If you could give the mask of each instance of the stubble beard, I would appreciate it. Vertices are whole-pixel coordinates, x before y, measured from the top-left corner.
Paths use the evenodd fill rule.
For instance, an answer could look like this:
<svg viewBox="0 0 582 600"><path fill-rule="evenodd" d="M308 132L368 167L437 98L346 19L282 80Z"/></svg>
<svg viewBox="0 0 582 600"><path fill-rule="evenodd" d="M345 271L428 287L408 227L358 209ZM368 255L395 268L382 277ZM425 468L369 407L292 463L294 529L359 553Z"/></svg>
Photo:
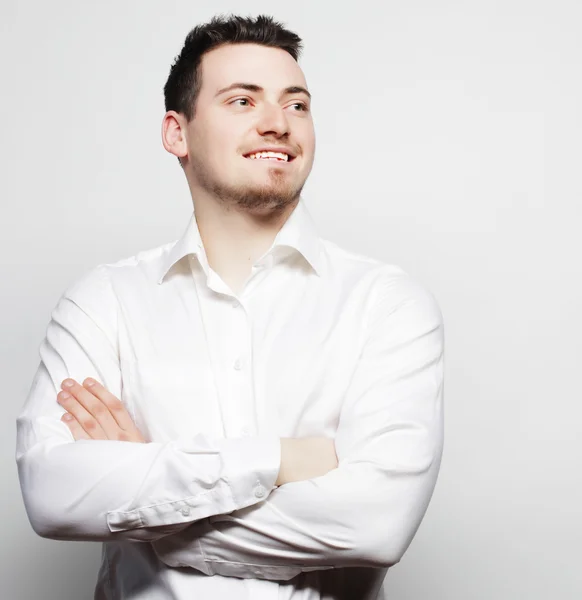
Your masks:
<svg viewBox="0 0 582 600"><path fill-rule="evenodd" d="M300 186L293 186L283 183L284 174L272 170L269 174L270 185L230 185L212 178L203 165L193 163L192 168L196 178L203 189L222 203L230 207L252 212L269 210L275 212L280 212L290 205L296 202L299 198L305 182L302 182Z"/></svg>

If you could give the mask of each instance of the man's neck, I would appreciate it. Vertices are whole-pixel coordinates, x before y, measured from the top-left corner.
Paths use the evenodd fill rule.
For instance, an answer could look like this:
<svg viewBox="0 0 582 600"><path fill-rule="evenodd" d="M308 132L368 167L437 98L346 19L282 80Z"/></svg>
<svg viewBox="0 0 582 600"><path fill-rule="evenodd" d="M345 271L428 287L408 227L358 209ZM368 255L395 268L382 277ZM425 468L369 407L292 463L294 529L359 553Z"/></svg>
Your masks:
<svg viewBox="0 0 582 600"><path fill-rule="evenodd" d="M214 200L196 196L195 211L197 222L209 265L232 290L236 295L242 290L254 264L271 246L276 236L298 203L296 202L286 207L282 212L276 211L251 212L232 207L225 207Z"/></svg>

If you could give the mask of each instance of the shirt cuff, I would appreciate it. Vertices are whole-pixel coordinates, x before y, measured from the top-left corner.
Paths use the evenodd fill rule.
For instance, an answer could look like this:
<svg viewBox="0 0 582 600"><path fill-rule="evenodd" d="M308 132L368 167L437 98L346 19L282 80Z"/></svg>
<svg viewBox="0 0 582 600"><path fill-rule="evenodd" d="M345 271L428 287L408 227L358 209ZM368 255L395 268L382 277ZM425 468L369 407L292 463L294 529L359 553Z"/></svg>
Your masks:
<svg viewBox="0 0 582 600"><path fill-rule="evenodd" d="M124 511L112 511L107 514L107 524L111 532L141 528L192 522L211 516L229 513L258 503L266 499L273 490L280 470L281 454L281 445L279 436L270 435L244 438L228 438L220 440L221 475L215 486L191 496L186 496L163 502ZM199 444L195 441L179 440L175 446L185 454L200 452Z"/></svg>
<svg viewBox="0 0 582 600"><path fill-rule="evenodd" d="M276 481L279 475L281 460L281 444L279 436L269 435L229 439L225 439L223 447L225 471L225 478L230 486L237 509L249 506L265 499L276 487Z"/></svg>

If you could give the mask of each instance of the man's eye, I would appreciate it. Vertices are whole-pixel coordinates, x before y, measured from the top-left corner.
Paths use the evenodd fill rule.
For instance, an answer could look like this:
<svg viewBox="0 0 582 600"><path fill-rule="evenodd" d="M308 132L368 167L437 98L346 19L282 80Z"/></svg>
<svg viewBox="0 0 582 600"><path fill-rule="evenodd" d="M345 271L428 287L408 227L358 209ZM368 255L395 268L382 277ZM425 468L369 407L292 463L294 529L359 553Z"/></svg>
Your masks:
<svg viewBox="0 0 582 600"><path fill-rule="evenodd" d="M230 102L230 104L237 104L240 106L247 106L250 104L248 98L237 98Z"/></svg>
<svg viewBox="0 0 582 600"><path fill-rule="evenodd" d="M309 110L308 109L307 105L301 102L300 102L290 105L296 109L296 111L302 112L306 112Z"/></svg>

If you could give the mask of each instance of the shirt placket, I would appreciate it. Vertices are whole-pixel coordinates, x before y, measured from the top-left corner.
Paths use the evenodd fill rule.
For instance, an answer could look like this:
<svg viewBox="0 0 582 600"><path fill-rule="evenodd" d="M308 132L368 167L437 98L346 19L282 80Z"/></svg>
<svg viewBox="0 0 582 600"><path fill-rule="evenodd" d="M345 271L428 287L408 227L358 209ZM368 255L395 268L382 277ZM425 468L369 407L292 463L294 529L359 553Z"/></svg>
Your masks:
<svg viewBox="0 0 582 600"><path fill-rule="evenodd" d="M243 304L237 299L233 297L229 300L228 314L223 322L231 325L219 338L219 355L223 357L222 365L225 405L226 412L229 416L229 424L227 428L227 436L232 437L241 437L255 435L256 429L254 418L254 404L252 380L252 350L251 329L249 321L249 316Z"/></svg>
<svg viewBox="0 0 582 600"><path fill-rule="evenodd" d="M248 313L244 306L227 288L214 272L210 270L208 278L199 271L196 280L202 322L204 326L204 334L212 367L214 380L223 423L224 437L232 438L256 435L256 430L252 375L253 371L251 329Z"/></svg>

